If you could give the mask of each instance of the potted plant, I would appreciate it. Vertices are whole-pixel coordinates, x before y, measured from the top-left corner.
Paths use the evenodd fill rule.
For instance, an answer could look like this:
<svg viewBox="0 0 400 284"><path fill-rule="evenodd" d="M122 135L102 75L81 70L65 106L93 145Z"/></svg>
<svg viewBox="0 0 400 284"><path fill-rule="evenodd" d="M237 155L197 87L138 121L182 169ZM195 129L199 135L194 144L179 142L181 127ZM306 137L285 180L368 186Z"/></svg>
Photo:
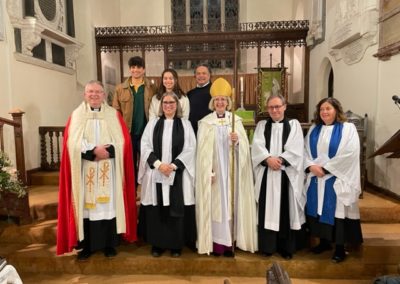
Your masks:
<svg viewBox="0 0 400 284"><path fill-rule="evenodd" d="M26 187L23 183L18 177L18 172L12 164L7 154L0 150L0 215L5 215L8 217L12 216L16 217L20 217L20 201L26 196L27 192Z"/></svg>

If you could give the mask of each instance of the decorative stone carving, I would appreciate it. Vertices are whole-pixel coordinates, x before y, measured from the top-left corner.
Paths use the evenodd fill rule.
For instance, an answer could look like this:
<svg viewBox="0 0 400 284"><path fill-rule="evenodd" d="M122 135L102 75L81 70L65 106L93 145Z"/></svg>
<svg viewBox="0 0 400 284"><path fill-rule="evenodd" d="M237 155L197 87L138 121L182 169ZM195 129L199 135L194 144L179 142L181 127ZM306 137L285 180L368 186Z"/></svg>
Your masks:
<svg viewBox="0 0 400 284"><path fill-rule="evenodd" d="M325 35L325 0L313 0L312 3L312 9L310 25L306 40L307 41L307 45L312 46L310 45L315 45L325 40Z"/></svg>
<svg viewBox="0 0 400 284"><path fill-rule="evenodd" d="M337 61L343 58L345 63L350 65L359 62L363 57L367 48L377 43L377 28L378 16L377 3L370 0L339 0L336 5L336 16L334 22L336 24L333 33L329 40L329 54L334 57Z"/></svg>
<svg viewBox="0 0 400 284"><path fill-rule="evenodd" d="M38 20L40 22L54 29L64 32L67 29L65 28L64 15L63 17L65 10L64 5L64 1L60 0L54 0L54 2L56 6L55 16L53 20L49 21L45 16L43 13L42 9L38 0L35 0L35 4L34 6L35 12L35 16Z"/></svg>
<svg viewBox="0 0 400 284"><path fill-rule="evenodd" d="M22 50L21 52L26 55L31 56L32 56L32 49L36 46L41 42L41 38L40 35L41 33L44 29L37 26L36 23L36 19L31 17L26 17L23 22L20 23L21 35Z"/></svg>
<svg viewBox="0 0 400 284"><path fill-rule="evenodd" d="M35 17L23 17L23 0L7 0L7 11L13 27L21 30L21 54L16 53L16 59L25 62L47 68L71 74L70 70L75 70L75 61L78 55L78 51L83 46L76 39L68 35L64 31L66 30L65 15L65 5L63 0L53 0L56 7L55 16L51 21L46 18L42 11L38 0L34 0ZM61 46L65 49L65 67L52 63L52 59L51 44L55 44ZM46 48L46 57L45 61L33 57L32 49L40 43L42 39L45 40Z"/></svg>
<svg viewBox="0 0 400 284"><path fill-rule="evenodd" d="M7 10L11 23L14 24L14 23L19 21L23 17L23 13L22 2L20 1L11 0L7 0L6 4Z"/></svg>
<svg viewBox="0 0 400 284"><path fill-rule="evenodd" d="M80 45L70 45L65 48L66 66L67 67L73 69L75 69L75 62L79 54L79 49L83 46L79 44Z"/></svg>

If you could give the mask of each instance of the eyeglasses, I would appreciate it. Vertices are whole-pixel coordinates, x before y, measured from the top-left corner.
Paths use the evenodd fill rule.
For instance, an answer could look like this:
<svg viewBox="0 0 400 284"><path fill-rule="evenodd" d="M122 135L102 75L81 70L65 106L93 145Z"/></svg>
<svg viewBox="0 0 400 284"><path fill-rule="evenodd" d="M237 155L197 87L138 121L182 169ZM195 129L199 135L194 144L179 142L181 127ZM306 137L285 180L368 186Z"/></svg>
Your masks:
<svg viewBox="0 0 400 284"><path fill-rule="evenodd" d="M269 108L267 109L271 111L275 110L279 110L283 105L276 105L274 106L270 106L266 107Z"/></svg>
<svg viewBox="0 0 400 284"><path fill-rule="evenodd" d="M100 94L104 93L104 91L94 90L87 90L86 93L91 94L97 94L95 95Z"/></svg>
<svg viewBox="0 0 400 284"><path fill-rule="evenodd" d="M171 105L177 103L174 101L163 101L163 104L166 105Z"/></svg>

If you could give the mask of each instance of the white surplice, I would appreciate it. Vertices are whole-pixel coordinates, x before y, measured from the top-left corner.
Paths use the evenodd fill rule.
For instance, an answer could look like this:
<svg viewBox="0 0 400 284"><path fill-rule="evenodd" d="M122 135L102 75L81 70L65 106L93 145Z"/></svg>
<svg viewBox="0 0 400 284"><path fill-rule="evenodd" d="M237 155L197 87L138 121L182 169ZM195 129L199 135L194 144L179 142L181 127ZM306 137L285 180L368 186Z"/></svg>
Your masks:
<svg viewBox="0 0 400 284"><path fill-rule="evenodd" d="M303 154L304 144L302 128L300 124L297 120L293 119L289 121L290 127L290 132L282 153L282 143L283 123L272 123L271 130L270 151L265 148L266 143L264 134L266 123L266 119L258 123L254 134L252 146L252 159L255 178L255 196L258 203L264 171L267 170L266 198L265 211L265 222L263 225L264 229L279 231L280 217L281 191L281 179L282 171L285 171L289 180L289 196L290 228L293 230L299 230L305 221L304 209L306 200L304 185ZM276 157L281 156L291 165L283 168L279 171L275 171L268 167L267 168L261 165L264 160L271 156Z"/></svg>
<svg viewBox="0 0 400 284"><path fill-rule="evenodd" d="M142 136L141 143L141 155L138 173L138 183L142 185L141 198L141 204L157 206L156 182L158 171L157 169L151 169L147 162L149 155L154 152L153 139L154 128L159 119L157 118L149 121ZM185 166L185 170L183 171L182 186L185 205L195 205L194 188L195 162L196 139L191 125L189 121L182 118L182 122L184 130L184 145L181 153L175 158L180 160ZM172 137L173 119L165 119L162 141L162 153L161 162L168 164L172 162ZM170 186L166 183L162 184L163 204L165 206L169 206L170 202L169 194Z"/></svg>
<svg viewBox="0 0 400 284"><path fill-rule="evenodd" d="M336 180L334 184L334 188L337 198L335 217L342 219L346 218L355 219L360 219L358 203L359 196L361 192L360 177L360 166L359 162L360 146L359 137L355 126L351 123L345 122L343 124L342 137L336 155L331 158L328 157L329 145L334 125L322 126L317 145L317 149L318 157L314 160L312 157L309 142L310 135L315 126L314 124L310 129L305 140L305 156L304 167L305 169L312 165L318 164L331 173L322 178L318 178L318 215L322 214L325 181L332 176L336 176ZM308 189L311 179L314 175L310 172L307 176L306 187Z"/></svg>

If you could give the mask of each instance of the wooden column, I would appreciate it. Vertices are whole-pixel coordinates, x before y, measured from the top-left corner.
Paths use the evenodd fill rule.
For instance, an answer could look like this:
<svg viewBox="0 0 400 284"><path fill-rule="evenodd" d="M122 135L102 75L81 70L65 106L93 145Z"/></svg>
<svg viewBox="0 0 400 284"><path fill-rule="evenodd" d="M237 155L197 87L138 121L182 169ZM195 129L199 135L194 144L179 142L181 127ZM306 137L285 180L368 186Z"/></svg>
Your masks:
<svg viewBox="0 0 400 284"><path fill-rule="evenodd" d="M14 128L15 151L16 153L16 169L18 170L21 181L25 184L26 184L26 174L25 167L24 148L23 138L22 117L24 113L24 112L20 110L16 110L10 112L16 125Z"/></svg>
<svg viewBox="0 0 400 284"><path fill-rule="evenodd" d="M102 69L101 54L101 50L100 46L96 43L96 55L97 71L97 79L98 81L102 81Z"/></svg>
<svg viewBox="0 0 400 284"><path fill-rule="evenodd" d="M124 67L123 56L123 50L121 47L119 50L119 56L120 72L120 79L122 83L124 80L124 70L123 65Z"/></svg>
<svg viewBox="0 0 400 284"><path fill-rule="evenodd" d="M239 52L238 45L239 43L236 39L234 42L234 65L233 82L233 86L231 87L235 88L235 92L234 94L235 98L234 99L236 105L238 95L237 97L238 90L237 86L238 70L238 60L239 62L238 54L238 50Z"/></svg>
<svg viewBox="0 0 400 284"><path fill-rule="evenodd" d="M308 123L309 120L309 82L310 62L310 48L307 46L305 46L305 50L304 69L304 106L305 118Z"/></svg>

